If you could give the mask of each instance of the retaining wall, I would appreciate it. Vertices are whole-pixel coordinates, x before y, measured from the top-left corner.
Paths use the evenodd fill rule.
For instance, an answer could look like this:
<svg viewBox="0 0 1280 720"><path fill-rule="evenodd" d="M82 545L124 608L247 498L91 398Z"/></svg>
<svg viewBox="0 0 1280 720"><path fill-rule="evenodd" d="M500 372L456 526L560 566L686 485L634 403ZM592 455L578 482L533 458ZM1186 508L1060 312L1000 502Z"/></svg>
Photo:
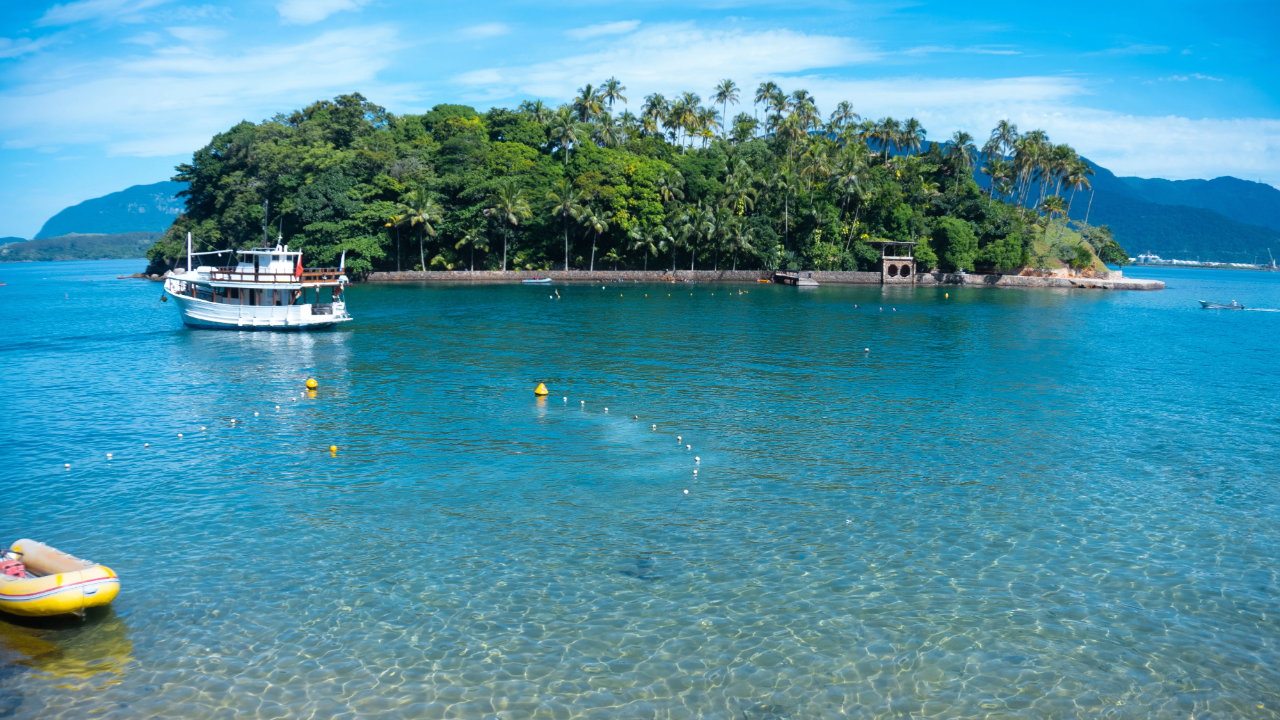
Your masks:
<svg viewBox="0 0 1280 720"><path fill-rule="evenodd" d="M372 273L365 281L372 283L428 282L479 283L515 283L527 278L550 278L563 282L652 282L675 281L754 283L772 278L772 271L755 270L641 271L635 270L601 271L474 271L413 271ZM1120 277L1096 278L1048 276L958 274L937 272L917 274L916 285L958 285L980 287L1041 287L1128 290L1155 290L1165 288L1162 281L1129 279ZM866 285L881 285L881 274L877 272L845 271L805 271L821 284Z"/></svg>

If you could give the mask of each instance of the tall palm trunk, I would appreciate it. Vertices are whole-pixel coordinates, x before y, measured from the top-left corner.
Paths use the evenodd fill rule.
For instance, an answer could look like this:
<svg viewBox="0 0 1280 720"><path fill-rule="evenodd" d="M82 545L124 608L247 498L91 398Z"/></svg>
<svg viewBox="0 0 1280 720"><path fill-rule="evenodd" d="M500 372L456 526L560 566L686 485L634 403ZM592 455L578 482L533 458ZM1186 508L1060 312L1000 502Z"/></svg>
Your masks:
<svg viewBox="0 0 1280 720"><path fill-rule="evenodd" d="M474 272L474 245L472 245L470 255L470 272Z"/></svg>
<svg viewBox="0 0 1280 720"><path fill-rule="evenodd" d="M1090 200L1087 209L1086 213L1086 217L1084 223L1087 228L1088 224L1088 220L1091 209L1091 206L1095 191L1091 188Z"/></svg>
<svg viewBox="0 0 1280 720"><path fill-rule="evenodd" d="M425 262L425 253L424 249L425 237L425 228L420 234L420 261L421 267L424 272L427 270L427 266Z"/></svg>
<svg viewBox="0 0 1280 720"><path fill-rule="evenodd" d="M502 272L506 272L507 268L507 257L508 235L504 228L503 237L503 253Z"/></svg>
<svg viewBox="0 0 1280 720"><path fill-rule="evenodd" d="M399 229L397 226L396 235L397 241L396 245L397 249L397 269L396 267L397 272L401 272L401 255L402 255Z"/></svg>
<svg viewBox="0 0 1280 720"><path fill-rule="evenodd" d="M692 246L691 253L691 271L695 270L696 250L697 240L695 236Z"/></svg>
<svg viewBox="0 0 1280 720"><path fill-rule="evenodd" d="M568 227L568 215L566 212L563 216L564 224L564 238L565 260L564 269L567 273L569 269L569 250Z"/></svg>
<svg viewBox="0 0 1280 720"><path fill-rule="evenodd" d="M594 270L594 255L595 257L599 233L596 233L593 239L592 251L590 265L590 271L593 272Z"/></svg>

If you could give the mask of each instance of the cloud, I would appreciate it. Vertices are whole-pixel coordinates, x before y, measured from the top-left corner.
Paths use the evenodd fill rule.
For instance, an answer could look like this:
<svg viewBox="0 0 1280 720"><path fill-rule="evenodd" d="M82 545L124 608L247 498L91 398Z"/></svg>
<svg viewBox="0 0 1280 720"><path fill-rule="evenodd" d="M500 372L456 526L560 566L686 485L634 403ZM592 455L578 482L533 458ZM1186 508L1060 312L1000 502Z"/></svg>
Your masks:
<svg viewBox="0 0 1280 720"><path fill-rule="evenodd" d="M176 38L190 44L203 45L211 43L221 39L226 36L226 32L214 28L202 27L167 27L167 31Z"/></svg>
<svg viewBox="0 0 1280 720"><path fill-rule="evenodd" d="M459 37L465 39L481 39L505 35L510 33L510 27L501 23L485 23L462 29L458 33Z"/></svg>
<svg viewBox="0 0 1280 720"><path fill-rule="evenodd" d="M976 46L961 48L957 48L953 46L920 46L904 50L902 54L911 55L923 55L941 53L952 53L998 55L1021 55L1021 51L1015 50L1005 46Z"/></svg>
<svg viewBox="0 0 1280 720"><path fill-rule="evenodd" d="M40 74L41 80L0 93L0 132L6 148L27 148L54 144L103 143L110 155L153 156L189 153L208 142L212 135L243 119L255 120L329 96L357 89L371 96L415 98L414 87L384 85L377 80L378 72L389 65L404 45L393 25L376 25L328 31L296 44L258 47L238 53L198 46L160 47L141 57L88 67L64 66Z"/></svg>
<svg viewBox="0 0 1280 720"><path fill-rule="evenodd" d="M37 52L52 43L56 39L55 34L34 40L27 38L12 39L8 38L0 38L0 59L15 58L27 54Z"/></svg>
<svg viewBox="0 0 1280 720"><path fill-rule="evenodd" d="M1192 79L1204 80L1216 82L1223 82L1223 79L1198 73L1192 73L1188 75L1173 75L1166 77L1158 78L1156 82L1186 82ZM1150 80L1143 84L1150 84Z"/></svg>
<svg viewBox="0 0 1280 720"><path fill-rule="evenodd" d="M281 0L276 7L284 23L306 25L313 24L341 11L357 11L370 0Z"/></svg>
<svg viewBox="0 0 1280 720"><path fill-rule="evenodd" d="M48 9L42 17L36 22L36 26L50 26L67 25L94 20L103 21L117 20L127 22L133 22L141 20L139 13L144 10L171 1L169 0L79 0L64 4L57 4Z"/></svg>
<svg viewBox="0 0 1280 720"><path fill-rule="evenodd" d="M1144 55L1163 54L1168 53L1169 48L1165 46L1161 46L1145 44L1134 44L1123 47L1107 49L1094 54L1121 55Z"/></svg>
<svg viewBox="0 0 1280 720"><path fill-rule="evenodd" d="M650 25L609 45L605 49L532 65L481 69L461 74L454 80L480 98L499 98L528 95L567 100L581 84L615 76L626 79L630 95L638 98L649 92L671 92L690 89L707 93L721 78L732 77L744 88L767 76L866 62L879 56L852 39L779 30L748 32L736 30L702 30L691 24Z"/></svg>
<svg viewBox="0 0 1280 720"><path fill-rule="evenodd" d="M565 35L571 38L581 40L601 36L625 34L635 30L641 23L637 20L630 20L607 23L597 24L565 31Z"/></svg>

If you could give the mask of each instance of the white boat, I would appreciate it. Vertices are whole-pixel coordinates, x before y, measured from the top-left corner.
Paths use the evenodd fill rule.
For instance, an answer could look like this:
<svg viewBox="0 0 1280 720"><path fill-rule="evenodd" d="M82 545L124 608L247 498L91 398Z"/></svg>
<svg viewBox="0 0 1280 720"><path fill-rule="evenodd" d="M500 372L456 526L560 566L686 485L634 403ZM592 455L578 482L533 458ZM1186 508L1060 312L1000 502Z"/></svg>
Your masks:
<svg viewBox="0 0 1280 720"><path fill-rule="evenodd" d="M302 330L324 328L352 320L342 294L350 281L344 273L345 253L339 268L303 268L301 251L290 251L287 245L240 250L227 250L204 253L191 253L189 234L187 270L166 273L165 292L178 306L184 325L197 328ZM192 265L192 258L207 255L221 256L225 254L239 255L239 262L228 266Z"/></svg>
<svg viewBox="0 0 1280 720"><path fill-rule="evenodd" d="M522 284L537 284L541 285L550 284L553 282L552 278L548 277L546 278L527 278L522 280Z"/></svg>

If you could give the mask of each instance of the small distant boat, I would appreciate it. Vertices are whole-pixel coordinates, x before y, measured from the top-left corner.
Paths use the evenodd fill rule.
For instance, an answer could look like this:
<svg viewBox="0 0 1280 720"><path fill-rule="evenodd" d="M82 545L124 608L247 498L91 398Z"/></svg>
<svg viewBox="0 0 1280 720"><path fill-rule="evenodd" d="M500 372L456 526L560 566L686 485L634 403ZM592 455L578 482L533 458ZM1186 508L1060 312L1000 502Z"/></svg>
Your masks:
<svg viewBox="0 0 1280 720"><path fill-rule="evenodd" d="M553 282L552 278L549 277L545 278L541 278L523 279L522 282L524 284L532 284L545 285L550 284Z"/></svg>
<svg viewBox="0 0 1280 720"><path fill-rule="evenodd" d="M81 614L88 608L107 605L117 596L119 589L119 578L112 570L102 565L74 557L42 543L22 538L0 554L0 610L17 615L30 616L48 616L74 613Z"/></svg>
<svg viewBox="0 0 1280 720"><path fill-rule="evenodd" d="M1245 306L1233 300L1230 304L1217 303L1208 301L1201 300L1202 308L1207 309L1245 310Z"/></svg>

